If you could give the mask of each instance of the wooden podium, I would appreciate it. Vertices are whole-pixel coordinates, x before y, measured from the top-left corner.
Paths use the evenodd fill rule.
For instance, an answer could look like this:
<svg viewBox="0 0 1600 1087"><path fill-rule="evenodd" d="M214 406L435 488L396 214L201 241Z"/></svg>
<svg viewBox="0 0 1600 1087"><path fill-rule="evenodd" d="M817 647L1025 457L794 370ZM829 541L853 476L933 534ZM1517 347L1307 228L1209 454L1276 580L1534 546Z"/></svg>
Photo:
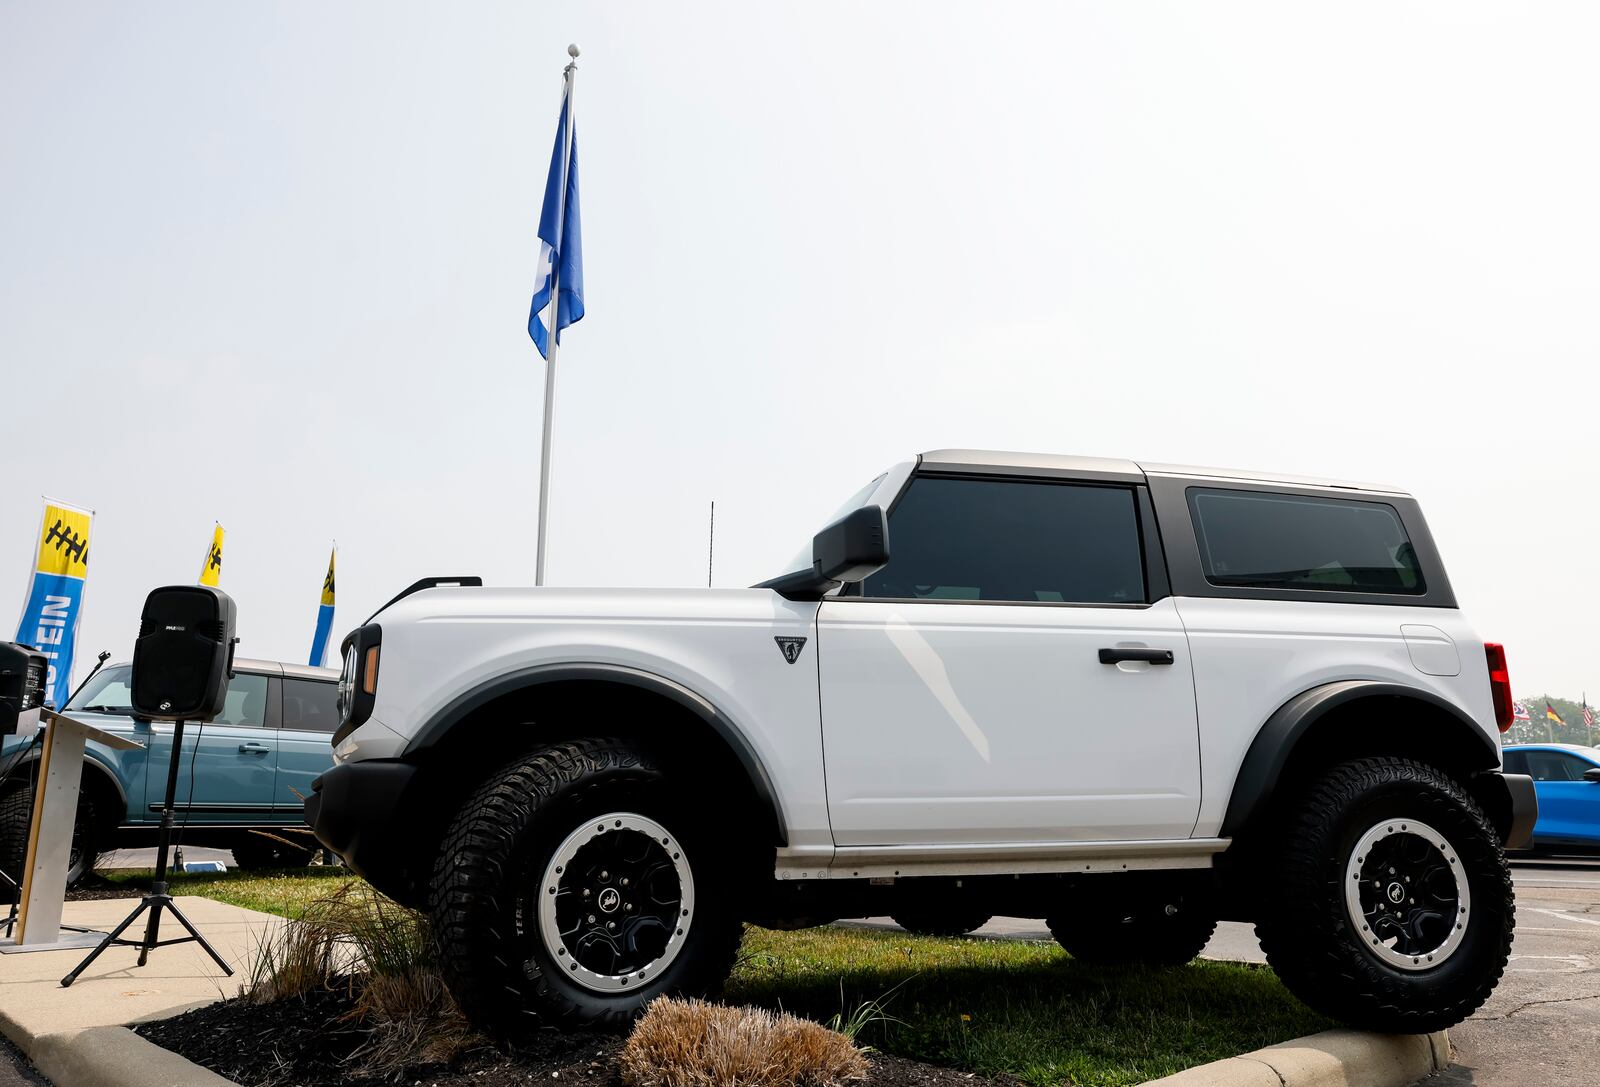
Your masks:
<svg viewBox="0 0 1600 1087"><path fill-rule="evenodd" d="M63 932L61 922L86 742L91 740L117 750L137 749L144 746L44 708L40 714L47 727L39 765L23 876L15 918L0 924L11 929L10 938L0 938L0 954L95 946L105 937L103 933L73 929Z"/></svg>

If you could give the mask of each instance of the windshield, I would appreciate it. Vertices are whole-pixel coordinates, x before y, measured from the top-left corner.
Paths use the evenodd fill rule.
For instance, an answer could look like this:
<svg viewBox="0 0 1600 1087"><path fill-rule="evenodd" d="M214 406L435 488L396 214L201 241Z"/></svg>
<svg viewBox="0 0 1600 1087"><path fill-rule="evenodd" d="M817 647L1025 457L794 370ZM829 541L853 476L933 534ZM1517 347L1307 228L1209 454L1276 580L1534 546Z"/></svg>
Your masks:
<svg viewBox="0 0 1600 1087"><path fill-rule="evenodd" d="M131 665L117 665L103 669L92 677L67 707L67 711L92 712L125 715L132 715L131 696Z"/></svg>

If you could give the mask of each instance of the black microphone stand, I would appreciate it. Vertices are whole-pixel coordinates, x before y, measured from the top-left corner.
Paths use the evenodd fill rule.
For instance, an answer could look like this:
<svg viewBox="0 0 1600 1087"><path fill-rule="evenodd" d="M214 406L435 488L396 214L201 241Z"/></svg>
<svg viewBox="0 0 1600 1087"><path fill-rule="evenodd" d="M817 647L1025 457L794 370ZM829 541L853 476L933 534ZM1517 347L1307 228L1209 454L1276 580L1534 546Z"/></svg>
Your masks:
<svg viewBox="0 0 1600 1087"><path fill-rule="evenodd" d="M60 985L67 988L107 948L114 945L140 948L137 966L145 965L150 951L156 948L187 942L197 942L225 974L231 976L234 972L177 907L167 889L168 853L173 829L176 786L179 772L184 723L181 719L174 724L173 744L162 817L159 828L156 870L150 890L131 913L97 945L83 961L61 980ZM187 932L187 936L163 940L158 939L162 910L169 912ZM122 939L122 934L147 910L149 914L143 938L138 940Z"/></svg>

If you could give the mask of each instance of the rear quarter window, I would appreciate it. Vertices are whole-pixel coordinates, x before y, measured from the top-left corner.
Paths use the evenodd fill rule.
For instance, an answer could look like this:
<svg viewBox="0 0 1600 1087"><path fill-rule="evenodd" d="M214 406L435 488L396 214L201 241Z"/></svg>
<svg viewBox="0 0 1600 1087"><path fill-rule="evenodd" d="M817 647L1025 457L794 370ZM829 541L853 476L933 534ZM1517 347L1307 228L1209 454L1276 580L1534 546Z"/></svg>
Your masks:
<svg viewBox="0 0 1600 1087"><path fill-rule="evenodd" d="M1416 554L1398 512L1387 503L1241 490L1190 488L1187 495L1205 578L1214 586L1336 592L1423 595L1427 588Z"/></svg>
<svg viewBox="0 0 1600 1087"><path fill-rule="evenodd" d="M332 733L336 730L338 722L336 707L337 688L335 683L284 677L283 682L283 699L282 720L284 728L293 730Z"/></svg>

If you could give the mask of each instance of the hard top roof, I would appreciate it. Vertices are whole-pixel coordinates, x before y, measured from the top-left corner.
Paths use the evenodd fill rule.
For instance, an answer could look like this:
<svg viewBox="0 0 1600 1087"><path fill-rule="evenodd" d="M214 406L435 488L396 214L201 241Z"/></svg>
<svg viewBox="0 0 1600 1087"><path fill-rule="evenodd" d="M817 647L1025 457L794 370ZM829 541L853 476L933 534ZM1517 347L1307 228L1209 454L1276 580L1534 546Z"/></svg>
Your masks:
<svg viewBox="0 0 1600 1087"><path fill-rule="evenodd" d="M966 449L938 449L921 454L921 463L925 466L957 470L998 471L1013 470L1023 474L1059 474L1085 478L1137 482L1150 475L1216 480L1277 483L1299 487L1324 488L1388 494L1406 494L1399 487L1312 477L1303 477L1274 472L1146 463L1123 459L1005 451Z"/></svg>

